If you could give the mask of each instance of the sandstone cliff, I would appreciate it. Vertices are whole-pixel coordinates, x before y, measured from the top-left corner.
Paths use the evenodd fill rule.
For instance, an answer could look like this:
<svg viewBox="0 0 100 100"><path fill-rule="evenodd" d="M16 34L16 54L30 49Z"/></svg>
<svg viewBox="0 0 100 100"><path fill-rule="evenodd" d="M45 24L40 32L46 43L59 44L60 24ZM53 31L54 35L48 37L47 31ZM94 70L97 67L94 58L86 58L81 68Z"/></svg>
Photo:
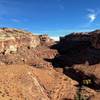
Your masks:
<svg viewBox="0 0 100 100"><path fill-rule="evenodd" d="M6 28L1 28L0 31L0 64L14 64L21 63L34 64L34 61L31 61L35 59L36 62L36 59L39 59L39 57L35 57L39 55L37 53L39 52L36 50L42 51L41 46L48 46L54 43L55 42L46 35L35 35L30 32L25 31L16 29ZM34 49L35 48L37 49Z"/></svg>
<svg viewBox="0 0 100 100"><path fill-rule="evenodd" d="M52 64L57 68L61 67L62 68L64 69L64 73L68 76L75 80L79 82L80 87L84 86L84 85L93 89L97 91L100 91L100 30L96 30L96 31L89 32L83 33L85 32L77 33L72 33L68 35L64 36L66 37L61 37L59 42L52 47L53 49L57 49L59 53L58 53L52 61ZM90 84L84 84L84 80L89 80L91 81ZM100 92L98 92L96 93L100 95ZM93 100L92 99L89 99L89 100ZM97 99L93 99L94 100L96 100Z"/></svg>
<svg viewBox="0 0 100 100"><path fill-rule="evenodd" d="M99 90L100 82L100 77L99 69L100 71L99 65L100 67L99 61L100 63L100 52L99 47L100 49L99 37L100 31L98 30L92 32L86 33L75 33L61 38L59 42L56 42L48 37L48 35L35 35L30 32L25 31L16 29L8 28L1 28L0 31L0 100L76 100L82 98L80 99L93 100L99 100L100 94L95 90ZM85 85L82 90L83 79L88 79L88 78L92 80L93 84L87 85Z"/></svg>
<svg viewBox="0 0 100 100"><path fill-rule="evenodd" d="M0 50L1 54L3 52L4 53L17 52L17 49L21 47L34 48L42 44L46 44L44 43L49 42L51 41L49 40L54 41L52 40L46 35L33 35L32 33L16 29L6 28L1 28L0 31L0 48L1 46Z"/></svg>

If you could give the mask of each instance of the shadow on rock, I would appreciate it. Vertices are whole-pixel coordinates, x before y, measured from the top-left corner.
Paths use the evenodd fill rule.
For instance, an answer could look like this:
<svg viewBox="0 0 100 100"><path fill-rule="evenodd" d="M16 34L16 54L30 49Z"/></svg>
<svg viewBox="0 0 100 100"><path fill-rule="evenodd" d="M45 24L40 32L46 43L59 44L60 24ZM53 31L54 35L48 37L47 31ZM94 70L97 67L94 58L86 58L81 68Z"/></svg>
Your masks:
<svg viewBox="0 0 100 100"><path fill-rule="evenodd" d="M81 71L77 72L78 71L73 68L73 66L79 64L83 64L89 67L91 66L89 65L93 65L98 64L100 63L100 34L99 35L100 31L99 33L95 33L98 31L93 31L95 32L84 34L73 34L63 37L60 38L60 42L59 42L51 47L51 49L55 49L58 50L59 54L54 57L56 58L52 59L44 59L47 61L52 62L52 64L54 67L55 68L63 68L64 70L64 72L63 73L75 80L79 82L79 85L82 85L84 80L90 79L91 80L91 84L88 85L88 87L92 87L91 88L99 90L100 88L100 84L95 83L96 77L95 75L91 73L91 77L90 75L87 75ZM66 69L67 66L67 71Z"/></svg>

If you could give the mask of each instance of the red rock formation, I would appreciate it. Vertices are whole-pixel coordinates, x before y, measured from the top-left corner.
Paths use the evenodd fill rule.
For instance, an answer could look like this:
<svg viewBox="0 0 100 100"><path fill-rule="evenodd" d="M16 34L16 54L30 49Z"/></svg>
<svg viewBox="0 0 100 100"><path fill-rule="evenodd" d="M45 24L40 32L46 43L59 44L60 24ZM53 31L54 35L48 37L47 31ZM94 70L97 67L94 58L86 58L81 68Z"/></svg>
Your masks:
<svg viewBox="0 0 100 100"><path fill-rule="evenodd" d="M98 93L90 87L90 88L85 87L84 89L80 91L80 79L87 75L88 77L92 75L89 71L87 72L83 70L77 65L75 64L81 64L85 63L85 67L81 65L83 69L83 67L87 70L86 66L89 66L90 62L94 63L92 62L98 63L100 51L98 50L99 46L99 31L95 31L94 34L86 33L88 34L81 34L83 33L66 36L60 40L61 41L56 43L56 42L51 39L46 35L33 35L32 33L20 30L7 28L4 28L0 29L0 82L0 100L4 99L5 100L13 99L24 100L28 99L31 100L38 100L42 99L49 100L74 100L81 95L82 95L84 99L86 95L90 100L95 100L96 96ZM99 79L99 71L96 75L96 73L99 69L97 68L94 73L91 73L98 78L94 81L98 84L100 83ZM51 46L56 44L57 45L57 49L51 49ZM55 64L53 67L52 61L54 61L58 68L54 68ZM72 68L67 69L70 64ZM59 64L59 62L62 66L61 69ZM97 35L95 35L95 32L97 32ZM50 60L52 62L47 62ZM62 67L65 67L64 70ZM67 70L67 73L65 73L66 71Z"/></svg>
<svg viewBox="0 0 100 100"><path fill-rule="evenodd" d="M61 37L59 43L52 47L58 50L59 54L53 60L53 65L56 67L60 67L64 69L64 73L68 76L75 80L79 82L79 86L82 87L84 85L93 89L96 91L100 90L100 58L100 30L96 30L96 31L85 33L74 33L64 36L66 37ZM90 83L84 84L84 81L88 81L86 80L90 80ZM90 100L95 100L96 96L92 98L91 96ZM100 94L99 92L98 92L97 93L99 96ZM81 90L80 90L81 92L83 91Z"/></svg>
<svg viewBox="0 0 100 100"><path fill-rule="evenodd" d="M0 52L10 53L11 52L17 52L17 49L21 47L35 48L36 47L40 45L51 43L51 39L46 35L39 35L41 36L37 35L33 35L32 33L20 30L14 29L5 28L1 28L0 31L0 45L1 49L0 47ZM53 39L52 42L54 42Z"/></svg>
<svg viewBox="0 0 100 100"><path fill-rule="evenodd" d="M13 64L22 63L31 64L31 65L35 63L33 62L37 61L33 59L43 59L38 57L40 56L39 51L42 54L42 47L40 46L44 46L48 47L48 46L53 44L55 42L46 35L33 35L33 34L29 32L16 29L6 28L1 28L0 31L0 60L1 64L11 64L15 63ZM38 49L37 54L35 50L37 48L39 48L40 47L41 47L40 49Z"/></svg>

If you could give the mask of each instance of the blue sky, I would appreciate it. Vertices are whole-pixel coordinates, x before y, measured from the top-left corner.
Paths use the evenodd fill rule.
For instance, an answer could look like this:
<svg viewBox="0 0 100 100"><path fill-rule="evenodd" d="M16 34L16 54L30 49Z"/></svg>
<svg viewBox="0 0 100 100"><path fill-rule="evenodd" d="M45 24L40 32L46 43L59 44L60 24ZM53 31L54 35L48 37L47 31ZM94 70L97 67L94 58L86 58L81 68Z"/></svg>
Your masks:
<svg viewBox="0 0 100 100"><path fill-rule="evenodd" d="M35 33L47 33L51 36L55 36L54 37L65 35L71 32L84 31L89 31L100 28L100 0L0 0L0 27L7 27L24 29Z"/></svg>

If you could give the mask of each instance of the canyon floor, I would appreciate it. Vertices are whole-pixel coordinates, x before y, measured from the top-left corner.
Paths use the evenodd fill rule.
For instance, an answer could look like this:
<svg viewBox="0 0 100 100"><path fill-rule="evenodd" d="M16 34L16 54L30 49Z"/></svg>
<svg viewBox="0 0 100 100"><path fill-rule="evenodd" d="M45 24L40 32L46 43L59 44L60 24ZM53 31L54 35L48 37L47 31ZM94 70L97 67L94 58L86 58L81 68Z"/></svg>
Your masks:
<svg viewBox="0 0 100 100"><path fill-rule="evenodd" d="M99 100L100 98L100 63L99 65L100 60L99 39L100 31L97 31L91 32L87 34L80 33L63 37L57 42L51 39L46 35L34 35L30 32L25 31L16 29L6 28L1 28L0 31L0 100Z"/></svg>

